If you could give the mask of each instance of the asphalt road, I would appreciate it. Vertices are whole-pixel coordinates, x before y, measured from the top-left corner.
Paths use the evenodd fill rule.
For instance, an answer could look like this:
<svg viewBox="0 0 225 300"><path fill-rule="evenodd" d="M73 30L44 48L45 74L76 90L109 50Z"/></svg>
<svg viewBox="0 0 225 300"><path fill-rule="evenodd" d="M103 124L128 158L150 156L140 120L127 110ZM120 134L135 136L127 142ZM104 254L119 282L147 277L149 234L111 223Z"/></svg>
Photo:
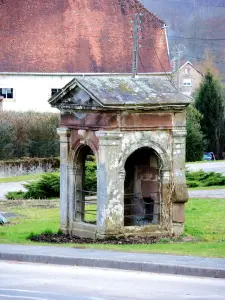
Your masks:
<svg viewBox="0 0 225 300"><path fill-rule="evenodd" d="M215 198L225 198L225 189L216 189L214 190L189 190L189 197L192 198Z"/></svg>
<svg viewBox="0 0 225 300"><path fill-rule="evenodd" d="M214 300L225 299L225 282L221 279L212 279L166 275L162 275L150 273L99 269L63 266L1 262L0 263L0 300L16 299L20 300L74 300L78 299L85 300L121 300L125 299L134 300L144 299L171 300L188 299L186 300L195 299Z"/></svg>
<svg viewBox="0 0 225 300"><path fill-rule="evenodd" d="M186 164L186 168L191 171L197 171L202 169L203 170L206 172L212 172L210 171L221 173L224 175L225 175L225 161L211 161L213 162L208 162L194 163Z"/></svg>
<svg viewBox="0 0 225 300"><path fill-rule="evenodd" d="M14 192L12 191L17 191L21 190L24 191L26 190L23 185L24 184L27 182L11 182L9 183L0 183L0 200L2 200L6 199L5 196L9 191Z"/></svg>
<svg viewBox="0 0 225 300"><path fill-rule="evenodd" d="M202 169L206 172L212 171L221 173L225 175L225 161L220 161L218 162L210 162L196 163L186 164L186 168L191 171L196 171ZM15 191L22 190L24 191L25 189L23 185L23 184L27 182L17 182L13 183L0 183L0 200L5 200L5 194L9 191ZM208 194L211 197L218 198L223 198L225 197L224 192L223 190L217 190L215 194L215 191L211 191L207 193L206 191L192 192L190 193L190 197L194 197L205 198L209 197Z"/></svg>

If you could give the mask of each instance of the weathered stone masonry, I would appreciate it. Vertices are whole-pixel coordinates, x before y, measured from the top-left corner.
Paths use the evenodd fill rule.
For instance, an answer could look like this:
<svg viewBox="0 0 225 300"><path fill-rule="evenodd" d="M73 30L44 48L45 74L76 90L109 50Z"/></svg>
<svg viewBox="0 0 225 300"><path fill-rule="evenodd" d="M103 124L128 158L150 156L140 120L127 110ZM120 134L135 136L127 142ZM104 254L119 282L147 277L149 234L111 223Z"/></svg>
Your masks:
<svg viewBox="0 0 225 300"><path fill-rule="evenodd" d="M102 238L108 236L131 235L153 235L171 233L178 235L183 232L184 222L184 205L188 198L185 175L185 156L186 114L185 110L189 103L189 99L177 93L164 77L131 79L127 77L86 77L84 78L76 78L61 91L50 99L52 106L60 108L61 114L61 126L58 130L61 146L61 229L66 232L83 237ZM97 161L97 220L96 224L85 223L82 213L77 213L85 210L84 197L79 191L83 189L84 163L89 148L93 151Z"/></svg>

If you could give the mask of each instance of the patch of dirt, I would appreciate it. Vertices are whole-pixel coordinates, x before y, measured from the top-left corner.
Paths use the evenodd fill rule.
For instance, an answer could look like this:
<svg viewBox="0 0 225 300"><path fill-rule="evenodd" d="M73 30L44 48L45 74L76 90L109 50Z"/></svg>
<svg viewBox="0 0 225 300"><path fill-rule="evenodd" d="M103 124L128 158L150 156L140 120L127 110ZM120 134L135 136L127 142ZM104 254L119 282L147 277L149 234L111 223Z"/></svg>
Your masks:
<svg viewBox="0 0 225 300"><path fill-rule="evenodd" d="M94 240L86 238L81 238L64 234L42 234L40 235L32 235L30 238L31 241L38 242L45 242L59 244L66 243L87 244L113 244L117 245L138 244L154 244L160 242L161 237L130 237L110 238L102 240ZM165 236L162 237L165 238Z"/></svg>

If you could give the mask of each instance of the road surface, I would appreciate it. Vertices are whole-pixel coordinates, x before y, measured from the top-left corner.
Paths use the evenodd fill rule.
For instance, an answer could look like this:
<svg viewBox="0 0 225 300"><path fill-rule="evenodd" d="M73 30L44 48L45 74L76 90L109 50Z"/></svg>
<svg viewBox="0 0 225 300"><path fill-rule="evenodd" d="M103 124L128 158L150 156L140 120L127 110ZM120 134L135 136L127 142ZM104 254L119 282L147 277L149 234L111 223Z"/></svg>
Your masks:
<svg viewBox="0 0 225 300"><path fill-rule="evenodd" d="M220 162L214 161L216 162L210 162L194 163L186 164L186 169L192 171L197 171L201 169L202 169L206 172L212 171L216 172L221 173L225 176L225 161L218 161ZM27 182L17 182L13 183L0 183L0 200L6 200L5 195L8 191L12 191L25 190L24 186L22 185L26 183ZM215 198L224 198L224 196L220 193L223 193L223 191L217 191L218 196L215 196ZM206 192L202 193L199 193L197 197L201 198L205 198L208 196L205 196ZM214 191L211 191L211 194L209 193L210 195L215 193ZM192 197L192 194L190 194L190 197Z"/></svg>
<svg viewBox="0 0 225 300"><path fill-rule="evenodd" d="M177 300L182 299L189 300L193 299L212 300L220 300L225 299L225 282L221 279L215 279L154 274L153 273L135 272L75 267L34 264L0 262L0 300L7 300L11 299L24 300L74 300L78 299L83 300L122 300L126 299L133 300L145 299L170 300Z"/></svg>
<svg viewBox="0 0 225 300"><path fill-rule="evenodd" d="M213 161L209 162L193 163L188 164L187 162L186 167L186 169L192 171L197 171L202 169L203 171L207 172L211 172L211 171L219 173L223 173L221 174L225 175L225 161Z"/></svg>
<svg viewBox="0 0 225 300"><path fill-rule="evenodd" d="M190 190L188 191L190 199L191 198L221 198L225 198L225 188L223 189L207 190Z"/></svg>
<svg viewBox="0 0 225 300"><path fill-rule="evenodd" d="M20 190L24 191L26 190L23 185L24 184L28 182L11 182L9 183L0 183L0 200L5 200L6 198L5 199L5 194L7 194L10 190L10 192L14 191L18 191Z"/></svg>

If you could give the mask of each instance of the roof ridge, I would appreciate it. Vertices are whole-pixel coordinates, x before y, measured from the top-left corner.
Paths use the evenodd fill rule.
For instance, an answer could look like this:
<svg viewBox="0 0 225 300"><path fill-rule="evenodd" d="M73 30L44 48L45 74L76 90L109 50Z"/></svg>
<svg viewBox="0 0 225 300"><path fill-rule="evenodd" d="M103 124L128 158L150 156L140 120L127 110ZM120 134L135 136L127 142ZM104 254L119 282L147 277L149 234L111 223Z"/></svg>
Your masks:
<svg viewBox="0 0 225 300"><path fill-rule="evenodd" d="M134 5L138 5L140 8L141 9L145 10L146 13L147 11L147 13L155 18L163 24L163 25L166 24L161 18L146 8L144 4L143 4L138 0L130 0L132 1L136 4ZM128 0L129 2L131 1L129 0ZM137 9L137 6L136 7Z"/></svg>
<svg viewBox="0 0 225 300"><path fill-rule="evenodd" d="M5 33L2 37L2 45L0 53L0 73L22 73L113 73L131 73L132 67L131 55L133 48L133 41L130 37L133 27L130 21L134 19L134 14L143 14L142 34L148 44L154 43L154 47L141 49L141 55L143 59L143 66L139 66L139 73L156 73L170 72L170 67L165 32L162 28L164 23L143 5L140 0L86 0L83 6L81 0L70 0L71 8L68 4L68 0L36 1L37 7L32 5L33 0L26 0L29 9L23 10L23 3L15 5L19 0L9 0L4 2L6 9L2 11L0 27ZM15 28L23 27L22 33L25 38L21 40L20 31ZM20 18L15 20L14 16L19 14ZM14 29L10 27L11 22L14 22ZM7 33L11 33L11 39L8 38ZM159 49L159 53L155 54L155 49ZM28 18L32 14L35 18ZM88 15L88 24L86 21Z"/></svg>

